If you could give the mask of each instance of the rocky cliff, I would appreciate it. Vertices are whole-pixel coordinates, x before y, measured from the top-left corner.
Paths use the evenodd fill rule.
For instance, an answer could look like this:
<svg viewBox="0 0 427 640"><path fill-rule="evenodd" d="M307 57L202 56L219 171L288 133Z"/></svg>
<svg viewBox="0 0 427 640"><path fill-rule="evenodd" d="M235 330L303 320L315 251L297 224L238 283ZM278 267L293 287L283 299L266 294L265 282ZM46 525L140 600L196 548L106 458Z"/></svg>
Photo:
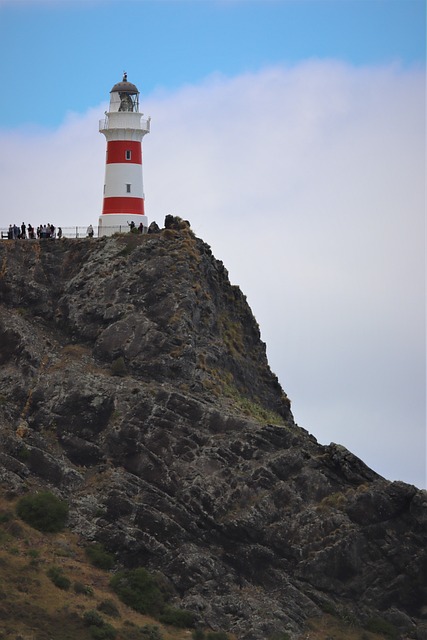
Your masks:
<svg viewBox="0 0 427 640"><path fill-rule="evenodd" d="M14 496L43 487L55 492L70 504L69 527L84 541L100 541L116 557L117 567L143 566L161 572L169 582L178 604L196 613L198 620L211 628L228 630L241 640L262 640L280 632L297 638L309 617L329 613L351 616L361 624L373 618L385 620L403 637L427 639L427 493L401 482L387 482L339 444L319 445L313 436L295 424L287 396L269 368L259 329L241 291L230 284L225 266L213 257L209 247L182 224L175 228L143 236L129 234L112 238L52 241L2 241L0 245L0 475L2 491Z"/></svg>

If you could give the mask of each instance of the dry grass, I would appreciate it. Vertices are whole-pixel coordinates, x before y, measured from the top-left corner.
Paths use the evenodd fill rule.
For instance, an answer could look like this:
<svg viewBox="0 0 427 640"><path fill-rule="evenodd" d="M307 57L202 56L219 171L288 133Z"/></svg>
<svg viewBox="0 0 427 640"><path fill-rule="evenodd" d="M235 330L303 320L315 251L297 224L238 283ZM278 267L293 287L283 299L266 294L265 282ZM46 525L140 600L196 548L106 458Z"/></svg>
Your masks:
<svg viewBox="0 0 427 640"><path fill-rule="evenodd" d="M321 617L308 620L307 629L297 640L384 640L384 636L379 634L369 632L359 627L349 625L333 616L327 614Z"/></svg>
<svg viewBox="0 0 427 640"><path fill-rule="evenodd" d="M62 356L68 356L75 360L79 360L84 357L91 357L92 353L92 350L84 345L78 344L67 344L62 349Z"/></svg>
<svg viewBox="0 0 427 640"><path fill-rule="evenodd" d="M0 640L14 640L19 636L26 640L90 640L90 634L81 619L85 611L94 610L103 601L112 600L120 613L119 618L102 617L119 631L117 640L125 640L129 626L142 627L147 624L158 626L165 640L190 640L191 631L165 627L150 617L141 615L124 605L110 589L109 584L111 574L95 568L87 562L83 547L76 535L68 531L58 534L39 533L15 517L15 503L0 497L0 621ZM46 573L51 566L60 567L63 573L71 582L69 590L63 590L55 586ZM77 594L72 586L76 583L89 587L92 595Z"/></svg>

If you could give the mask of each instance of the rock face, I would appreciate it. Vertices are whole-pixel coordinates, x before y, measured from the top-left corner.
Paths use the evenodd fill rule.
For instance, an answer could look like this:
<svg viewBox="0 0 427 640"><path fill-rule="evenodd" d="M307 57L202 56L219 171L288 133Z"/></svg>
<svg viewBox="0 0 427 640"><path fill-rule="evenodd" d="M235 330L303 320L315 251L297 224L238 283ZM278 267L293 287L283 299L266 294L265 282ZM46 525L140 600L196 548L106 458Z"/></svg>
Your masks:
<svg viewBox="0 0 427 640"><path fill-rule="evenodd" d="M297 637L307 618L325 611L348 612L362 622L377 615L393 623L407 637L426 638L427 589L427 494L410 485L384 480L339 444L319 445L314 437L295 424L288 399L269 368L259 329L241 291L229 283L226 269L185 224L159 233L88 240L3 241L0 245L0 479L4 490L15 495L43 486L66 498L71 508L70 526L85 541L102 541L121 565L161 570L175 590L177 604L194 611L205 625L230 631L243 640L262 640L279 631Z"/></svg>

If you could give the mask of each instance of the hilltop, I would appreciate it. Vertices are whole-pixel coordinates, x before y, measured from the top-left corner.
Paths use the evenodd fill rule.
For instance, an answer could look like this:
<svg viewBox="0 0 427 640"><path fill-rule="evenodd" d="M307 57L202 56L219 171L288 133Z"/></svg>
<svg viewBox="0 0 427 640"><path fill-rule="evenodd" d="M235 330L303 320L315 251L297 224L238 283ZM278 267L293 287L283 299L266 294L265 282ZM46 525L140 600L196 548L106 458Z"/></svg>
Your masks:
<svg viewBox="0 0 427 640"><path fill-rule="evenodd" d="M341 624L347 620L347 638L374 638L374 631L393 638L427 638L426 550L427 534L427 493L407 484L386 481L340 444L321 445L294 421L289 400L269 366L259 327L240 289L230 284L225 266L213 256L208 245L193 235L187 224L177 221L172 227L153 234L77 240L7 241L0 242L0 480L4 499L13 506L20 497L46 488L70 505L66 532L75 550L98 542L115 560L111 571L142 566L163 577L174 605L193 613L197 627L227 632L239 640L344 637Z"/></svg>

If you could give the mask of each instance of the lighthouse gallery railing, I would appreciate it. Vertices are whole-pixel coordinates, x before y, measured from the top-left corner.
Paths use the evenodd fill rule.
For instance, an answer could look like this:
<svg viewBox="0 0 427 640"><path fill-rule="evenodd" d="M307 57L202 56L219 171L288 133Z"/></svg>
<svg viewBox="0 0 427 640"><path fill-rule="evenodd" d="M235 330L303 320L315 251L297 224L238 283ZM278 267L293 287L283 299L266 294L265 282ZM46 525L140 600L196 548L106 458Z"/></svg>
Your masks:
<svg viewBox="0 0 427 640"><path fill-rule="evenodd" d="M150 126L151 118L145 118L141 115L136 113L122 113L124 114L114 113L110 123L110 117L107 114L104 119L99 120L99 131L104 131L117 128L124 129L128 128L139 129L148 133L150 130Z"/></svg>

